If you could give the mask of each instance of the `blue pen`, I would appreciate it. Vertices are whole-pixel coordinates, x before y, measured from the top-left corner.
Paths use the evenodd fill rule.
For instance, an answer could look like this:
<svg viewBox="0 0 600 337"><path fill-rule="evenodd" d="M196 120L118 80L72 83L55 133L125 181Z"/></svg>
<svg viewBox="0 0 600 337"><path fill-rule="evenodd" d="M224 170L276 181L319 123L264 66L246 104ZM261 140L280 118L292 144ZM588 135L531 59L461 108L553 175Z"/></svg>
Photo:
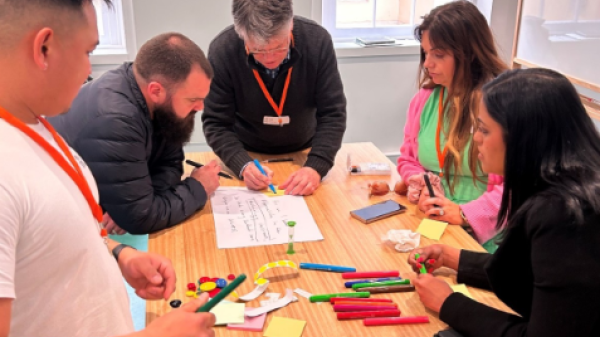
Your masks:
<svg viewBox="0 0 600 337"><path fill-rule="evenodd" d="M345 282L345 287L348 288L352 288L353 283L354 284L363 283L367 283L382 282L387 281L402 280L402 278L400 277L391 277L389 278L369 279L365 280L351 281Z"/></svg>
<svg viewBox="0 0 600 337"><path fill-rule="evenodd" d="M356 272L356 268L350 267L341 266L329 265L322 264L308 263L300 263L299 267L301 268L299 269L307 269L325 271L336 272L340 273L347 272Z"/></svg>
<svg viewBox="0 0 600 337"><path fill-rule="evenodd" d="M257 159L254 159L254 162L257 167L262 174L268 177L267 173L264 170L260 163ZM277 194L275 189L273 185L271 184L269 184L269 187L274 194Z"/></svg>

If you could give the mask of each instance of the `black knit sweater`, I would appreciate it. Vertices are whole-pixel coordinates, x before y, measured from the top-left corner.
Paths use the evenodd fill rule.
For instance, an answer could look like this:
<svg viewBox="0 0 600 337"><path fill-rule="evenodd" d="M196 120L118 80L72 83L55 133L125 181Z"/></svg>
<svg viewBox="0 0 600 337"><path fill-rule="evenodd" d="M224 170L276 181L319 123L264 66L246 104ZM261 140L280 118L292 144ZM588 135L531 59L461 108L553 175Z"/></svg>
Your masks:
<svg viewBox="0 0 600 337"><path fill-rule="evenodd" d="M204 134L208 143L215 152L232 171L239 175L241 168L252 159L246 151L274 154L288 153L312 147L305 165L315 169L323 178L333 165L335 156L340 147L346 126L346 101L331 38L327 31L316 23L305 18L295 17L293 30L294 46L291 50L289 61L282 65L276 78L272 79L265 73L264 68L256 63L251 55L247 56L244 43L230 25L211 42L208 57L215 70L215 74L202 116ZM263 125L263 116L277 116L259 86L251 69L257 69L275 102L279 105L289 68L293 67L288 94L282 114L290 117L290 124L282 126Z"/></svg>

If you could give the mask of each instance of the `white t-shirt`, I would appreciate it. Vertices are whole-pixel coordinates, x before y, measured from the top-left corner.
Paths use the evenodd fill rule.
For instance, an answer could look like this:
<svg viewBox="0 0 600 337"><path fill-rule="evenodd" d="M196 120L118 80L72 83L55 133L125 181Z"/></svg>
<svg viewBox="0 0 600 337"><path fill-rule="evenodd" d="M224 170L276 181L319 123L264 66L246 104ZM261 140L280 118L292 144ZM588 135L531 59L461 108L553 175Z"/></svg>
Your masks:
<svg viewBox="0 0 600 337"><path fill-rule="evenodd" d="M98 225L82 193L68 175L41 147L22 132L0 119L0 298L14 298L12 309L10 336L29 337L72 337L76 336L95 337L105 337L126 334L134 331L127 295L120 269L101 238ZM78 154L71 150L81 168L96 199L98 195L97 186L89 169ZM28 125L54 146L58 148L50 133L42 124Z"/></svg>

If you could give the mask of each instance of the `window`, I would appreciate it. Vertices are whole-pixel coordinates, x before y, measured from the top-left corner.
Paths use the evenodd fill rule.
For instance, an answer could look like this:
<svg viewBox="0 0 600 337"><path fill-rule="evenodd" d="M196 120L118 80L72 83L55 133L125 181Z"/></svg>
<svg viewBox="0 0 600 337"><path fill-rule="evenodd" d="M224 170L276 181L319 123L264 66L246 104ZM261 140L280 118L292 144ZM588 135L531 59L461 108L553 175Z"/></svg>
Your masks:
<svg viewBox="0 0 600 337"><path fill-rule="evenodd" d="M553 21L564 22L600 21L600 1L582 0L560 1L562 2L543 0L531 0L523 3L523 14L534 16L541 18L548 22Z"/></svg>
<svg viewBox="0 0 600 337"><path fill-rule="evenodd" d="M135 41L131 0L112 0L112 6L110 7L102 0L93 0L96 11L98 25L99 39L100 43L94 52L91 57L92 64L119 64L123 62L133 60L135 52Z"/></svg>
<svg viewBox="0 0 600 337"><path fill-rule="evenodd" d="M357 37L389 37L397 39L412 38L414 27L422 21L422 17L435 7L454 0L322 0L322 23L336 41L352 40Z"/></svg>

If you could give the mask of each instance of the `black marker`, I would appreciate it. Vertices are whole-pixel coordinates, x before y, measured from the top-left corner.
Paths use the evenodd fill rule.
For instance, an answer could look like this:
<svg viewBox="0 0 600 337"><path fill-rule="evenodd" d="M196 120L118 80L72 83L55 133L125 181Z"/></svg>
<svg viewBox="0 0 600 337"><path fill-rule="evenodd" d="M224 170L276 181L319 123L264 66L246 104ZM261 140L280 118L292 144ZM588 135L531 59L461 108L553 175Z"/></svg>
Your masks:
<svg viewBox="0 0 600 337"><path fill-rule="evenodd" d="M264 163L286 162L290 162L293 161L293 158L273 158L275 159L269 159L261 161Z"/></svg>
<svg viewBox="0 0 600 337"><path fill-rule="evenodd" d="M191 160L186 160L185 162L189 165L199 168L205 165L198 163ZM225 173L221 172L220 172L217 174L221 177L229 179L233 179L231 176Z"/></svg>
<svg viewBox="0 0 600 337"><path fill-rule="evenodd" d="M427 173L425 173L423 177L426 184L431 198L435 198L435 196L433 188L430 181ZM438 205L434 205L435 207L439 207Z"/></svg>
<svg viewBox="0 0 600 337"><path fill-rule="evenodd" d="M435 198L434 190L433 189L427 173L425 173L423 177L429 191L430 197Z"/></svg>

